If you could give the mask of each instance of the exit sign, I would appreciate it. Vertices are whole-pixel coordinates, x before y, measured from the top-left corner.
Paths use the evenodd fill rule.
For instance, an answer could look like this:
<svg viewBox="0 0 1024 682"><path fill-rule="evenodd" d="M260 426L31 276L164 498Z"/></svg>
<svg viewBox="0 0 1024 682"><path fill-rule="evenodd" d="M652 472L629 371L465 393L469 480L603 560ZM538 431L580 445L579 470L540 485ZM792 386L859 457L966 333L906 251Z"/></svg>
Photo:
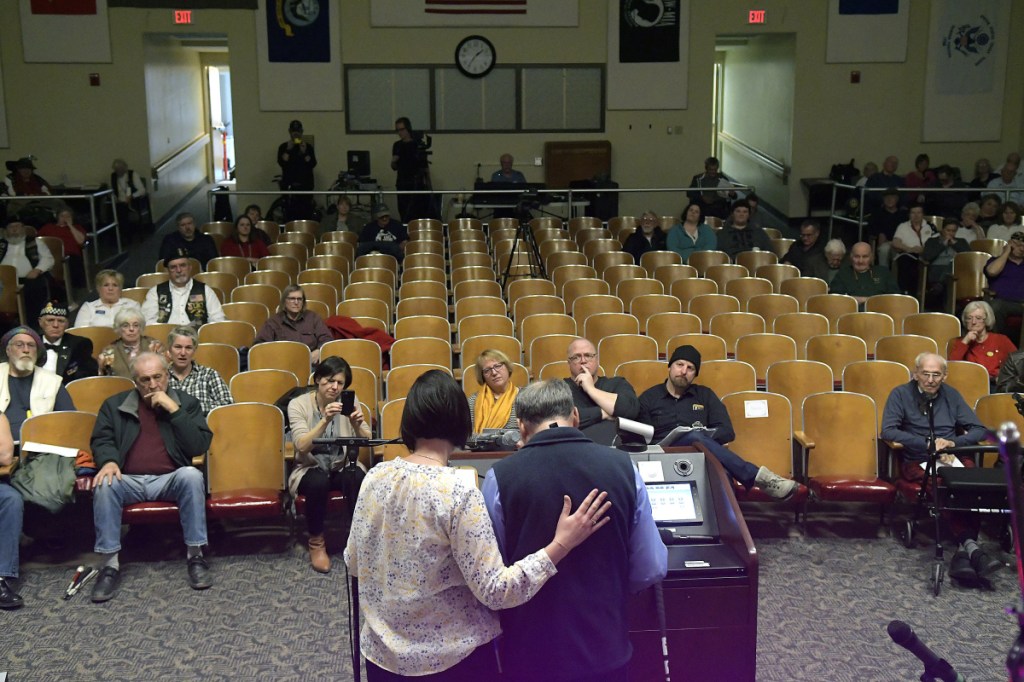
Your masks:
<svg viewBox="0 0 1024 682"><path fill-rule="evenodd" d="M192 10L174 10L174 24L192 24Z"/></svg>
<svg viewBox="0 0 1024 682"><path fill-rule="evenodd" d="M766 10L750 10L748 13L748 24L764 24L766 19Z"/></svg>

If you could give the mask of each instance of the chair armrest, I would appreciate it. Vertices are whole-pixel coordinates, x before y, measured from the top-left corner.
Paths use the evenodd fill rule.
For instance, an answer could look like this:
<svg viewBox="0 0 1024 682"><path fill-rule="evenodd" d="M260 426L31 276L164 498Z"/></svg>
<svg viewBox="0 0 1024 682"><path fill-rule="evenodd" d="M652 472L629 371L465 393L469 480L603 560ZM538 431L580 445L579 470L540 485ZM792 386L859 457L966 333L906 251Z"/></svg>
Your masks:
<svg viewBox="0 0 1024 682"><path fill-rule="evenodd" d="M815 443L809 440L807 434L803 431L794 431L793 436L802 447L809 450L815 448Z"/></svg>

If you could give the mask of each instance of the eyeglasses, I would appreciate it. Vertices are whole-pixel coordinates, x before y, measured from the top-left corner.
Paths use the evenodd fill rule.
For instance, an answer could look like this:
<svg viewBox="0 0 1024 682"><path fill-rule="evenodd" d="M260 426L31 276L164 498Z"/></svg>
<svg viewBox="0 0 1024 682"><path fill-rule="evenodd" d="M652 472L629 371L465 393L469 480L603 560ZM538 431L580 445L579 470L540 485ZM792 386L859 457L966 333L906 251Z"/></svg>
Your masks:
<svg viewBox="0 0 1024 682"><path fill-rule="evenodd" d="M502 368L504 368L504 363L497 363L481 370L484 375L495 375L499 373Z"/></svg>
<svg viewBox="0 0 1024 682"><path fill-rule="evenodd" d="M34 342L14 341L9 344L18 349L22 349L33 350L37 349L37 346Z"/></svg>
<svg viewBox="0 0 1024 682"><path fill-rule="evenodd" d="M583 353L569 356L568 361L574 364L578 364L582 362L588 362L592 361L597 357L597 353Z"/></svg>
<svg viewBox="0 0 1024 682"><path fill-rule="evenodd" d="M130 322L128 323L124 323L120 325L120 329L140 329L141 325L136 322Z"/></svg>
<svg viewBox="0 0 1024 682"><path fill-rule="evenodd" d="M800 235L801 238L807 238L814 237L816 233L812 232L801 232Z"/></svg>
<svg viewBox="0 0 1024 682"><path fill-rule="evenodd" d="M286 298L286 301L291 302L296 302L300 303L304 302L304 298L302 297L292 297L290 296Z"/></svg>
<svg viewBox="0 0 1024 682"><path fill-rule="evenodd" d="M941 379L945 375L940 372L919 372L919 377L926 379Z"/></svg>

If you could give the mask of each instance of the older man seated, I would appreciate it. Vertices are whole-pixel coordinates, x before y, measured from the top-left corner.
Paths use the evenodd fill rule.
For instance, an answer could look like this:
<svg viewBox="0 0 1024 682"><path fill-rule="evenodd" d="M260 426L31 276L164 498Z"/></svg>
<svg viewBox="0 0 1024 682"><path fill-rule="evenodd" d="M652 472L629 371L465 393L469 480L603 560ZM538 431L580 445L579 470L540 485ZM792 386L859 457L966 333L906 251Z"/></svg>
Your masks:
<svg viewBox="0 0 1024 682"><path fill-rule="evenodd" d="M899 293L898 287L890 271L882 265L872 265L872 248L867 242L858 242L850 249L850 262L841 266L829 286L830 293L851 295L857 300L858 306L862 309L867 299L873 295Z"/></svg>
<svg viewBox="0 0 1024 682"><path fill-rule="evenodd" d="M51 277L49 273L55 262L52 254L46 245L36 238L28 238L25 226L18 217L7 218L4 236L0 240L0 264L14 266L17 272L18 281L23 287L22 291L26 311L40 311L51 298ZM53 287L53 294L61 293L59 287Z"/></svg>
<svg viewBox="0 0 1024 682"><path fill-rule="evenodd" d="M178 325L187 324L197 328L205 323L223 321L225 317L218 296L210 286L192 278L192 268L189 251L182 249L168 254L163 258L169 274L169 281L161 283L148 291L142 307L142 312L147 323L170 323Z"/></svg>
<svg viewBox="0 0 1024 682"><path fill-rule="evenodd" d="M925 465L932 453L951 447L977 444L985 435L986 430L958 391L945 383L947 375L947 362L941 355L923 352L916 357L914 377L910 382L896 387L887 399L883 414L881 436L901 446L900 476L909 482L922 483L926 477ZM974 584L1000 568L1003 564L978 546L979 521L976 514L969 512L946 512L945 516L959 546L950 563L949 575L965 584ZM973 461L950 454L938 455L937 466L973 466ZM929 487L935 483L929 479Z"/></svg>

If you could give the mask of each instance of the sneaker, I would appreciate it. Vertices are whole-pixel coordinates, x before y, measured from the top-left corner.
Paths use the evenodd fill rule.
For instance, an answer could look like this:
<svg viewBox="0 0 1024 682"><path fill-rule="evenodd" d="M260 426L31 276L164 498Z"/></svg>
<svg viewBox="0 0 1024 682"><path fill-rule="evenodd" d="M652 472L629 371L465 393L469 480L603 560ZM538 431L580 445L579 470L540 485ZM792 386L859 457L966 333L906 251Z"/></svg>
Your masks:
<svg viewBox="0 0 1024 682"><path fill-rule="evenodd" d="M106 566L101 569L92 590L91 597L91 601L95 603L100 603L108 601L116 595L119 585L119 570L110 566Z"/></svg>
<svg viewBox="0 0 1024 682"><path fill-rule="evenodd" d="M9 584L4 578L0 578L0 609L9 610L17 609L23 607L23 600L21 596L11 588Z"/></svg>
<svg viewBox="0 0 1024 682"><path fill-rule="evenodd" d="M978 576L965 549L959 549L950 560L949 575L960 582L971 583L977 582Z"/></svg>
<svg viewBox="0 0 1024 682"><path fill-rule="evenodd" d="M187 566L189 584L192 589L197 590L203 590L209 588L213 584L208 564L203 556L199 555L188 559Z"/></svg>
<svg viewBox="0 0 1024 682"><path fill-rule="evenodd" d="M979 548L974 551L970 557L970 564L977 575L984 578L988 576L1003 567L1003 563L990 554Z"/></svg>
<svg viewBox="0 0 1024 682"><path fill-rule="evenodd" d="M789 499L797 490L799 485L796 481L784 478L774 473L765 467L761 466L756 476L754 481L763 492L771 497L781 500Z"/></svg>

